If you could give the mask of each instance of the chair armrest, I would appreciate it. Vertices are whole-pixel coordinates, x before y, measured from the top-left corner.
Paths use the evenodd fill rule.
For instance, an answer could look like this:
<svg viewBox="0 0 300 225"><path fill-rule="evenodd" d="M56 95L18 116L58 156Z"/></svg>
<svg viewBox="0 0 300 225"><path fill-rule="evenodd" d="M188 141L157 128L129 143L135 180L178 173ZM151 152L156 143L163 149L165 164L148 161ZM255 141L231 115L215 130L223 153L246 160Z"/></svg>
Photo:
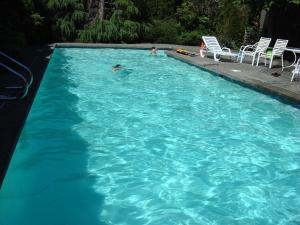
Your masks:
<svg viewBox="0 0 300 225"><path fill-rule="evenodd" d="M242 45L239 50L239 51L243 51L243 49L247 46L243 45Z"/></svg>
<svg viewBox="0 0 300 225"><path fill-rule="evenodd" d="M242 51L251 50L249 49L253 50L257 47L256 43L255 45L248 45L244 46L244 48L242 50Z"/></svg>
<svg viewBox="0 0 300 225"><path fill-rule="evenodd" d="M226 51L230 53L231 53L231 49L226 47L223 47L222 50Z"/></svg>
<svg viewBox="0 0 300 225"><path fill-rule="evenodd" d="M258 42L254 43L256 44L250 45L245 45L241 46L240 51L245 51L250 49L254 50L258 45Z"/></svg>

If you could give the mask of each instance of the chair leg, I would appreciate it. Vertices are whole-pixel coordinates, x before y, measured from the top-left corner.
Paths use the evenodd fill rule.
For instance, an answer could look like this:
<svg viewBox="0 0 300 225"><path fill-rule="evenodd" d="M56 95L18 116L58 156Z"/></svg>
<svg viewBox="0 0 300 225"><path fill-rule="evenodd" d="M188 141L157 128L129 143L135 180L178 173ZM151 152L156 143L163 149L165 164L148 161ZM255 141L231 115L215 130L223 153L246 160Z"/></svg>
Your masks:
<svg viewBox="0 0 300 225"><path fill-rule="evenodd" d="M219 61L219 58L218 60L217 55L218 54L214 53L214 59L215 61Z"/></svg>
<svg viewBox="0 0 300 225"><path fill-rule="evenodd" d="M293 82L295 74L294 72L291 79L291 82Z"/></svg>
<svg viewBox="0 0 300 225"><path fill-rule="evenodd" d="M267 65L267 60L266 56L264 60L265 66L266 68Z"/></svg>
<svg viewBox="0 0 300 225"><path fill-rule="evenodd" d="M271 69L272 68L273 56L272 54L270 61L269 68Z"/></svg>
<svg viewBox="0 0 300 225"><path fill-rule="evenodd" d="M239 61L239 59L241 55L241 52L239 52L236 59L237 61L238 63Z"/></svg>
<svg viewBox="0 0 300 225"><path fill-rule="evenodd" d="M284 67L283 57L283 53L281 57L282 65L282 72Z"/></svg>
<svg viewBox="0 0 300 225"><path fill-rule="evenodd" d="M258 54L258 56L256 66L258 66L259 65L260 57L262 55Z"/></svg>
<svg viewBox="0 0 300 225"><path fill-rule="evenodd" d="M253 55L252 66L253 66L255 62L255 60L256 54Z"/></svg>
<svg viewBox="0 0 300 225"><path fill-rule="evenodd" d="M244 54L242 52L240 58L240 63L242 63L244 56Z"/></svg>

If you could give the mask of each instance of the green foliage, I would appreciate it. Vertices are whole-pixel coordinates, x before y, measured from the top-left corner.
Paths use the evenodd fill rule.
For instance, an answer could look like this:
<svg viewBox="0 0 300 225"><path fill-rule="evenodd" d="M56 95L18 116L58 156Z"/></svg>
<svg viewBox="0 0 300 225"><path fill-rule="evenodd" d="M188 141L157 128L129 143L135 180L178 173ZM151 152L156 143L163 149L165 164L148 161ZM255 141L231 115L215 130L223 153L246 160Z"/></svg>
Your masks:
<svg viewBox="0 0 300 225"><path fill-rule="evenodd" d="M112 16L112 17L116 17L120 20L124 20L129 19L127 20L133 19L133 21L138 14L139 14L139 10L138 9L135 5L131 0L115 0L115 10Z"/></svg>
<svg viewBox="0 0 300 225"><path fill-rule="evenodd" d="M34 26L40 26L44 23L44 19L46 19L40 15L38 14L40 13L35 12L32 14L31 15L32 22Z"/></svg>
<svg viewBox="0 0 300 225"><path fill-rule="evenodd" d="M128 20L122 21L118 21L118 24L111 21L105 20L96 20L95 23L89 26L85 27L85 29L79 31L79 40L83 42L92 42L117 43L122 42L131 43L137 41L139 38L141 27L140 23Z"/></svg>
<svg viewBox="0 0 300 225"><path fill-rule="evenodd" d="M201 21L200 16L194 9L193 5L191 1L184 1L181 6L177 8L176 15L178 20L182 27L183 27L187 30L193 31L191 30L193 30L199 26L199 22ZM202 19L208 19L204 14Z"/></svg>
<svg viewBox="0 0 300 225"><path fill-rule="evenodd" d="M1 38L4 42L3 46L10 42L16 43L20 46L27 43L32 44L59 41L70 41L79 40L85 42L113 42L118 43L123 42L130 43L144 41L198 45L202 34L217 35L221 42L232 47L237 47L242 43L245 30L254 40L257 33L260 12L263 8L269 10L293 6L299 7L300 0L220 0L216 1L206 0L112 0L113 6L105 16L105 20L98 20L94 18L87 18L88 5L97 5L96 0L60 0L0 0L0 30ZM249 31L249 27L255 31Z"/></svg>
<svg viewBox="0 0 300 225"><path fill-rule="evenodd" d="M239 3L233 4L231 0L223 0L223 4L221 4L219 10L220 14L217 18L216 27L216 32L221 42L230 47L237 48L243 43L244 32L248 24L248 9L246 5L240 5Z"/></svg>
<svg viewBox="0 0 300 225"><path fill-rule="evenodd" d="M137 22L132 21L128 20L125 20L122 24L120 28L120 40L128 43L133 41L138 40L139 36L140 24Z"/></svg>
<svg viewBox="0 0 300 225"><path fill-rule="evenodd" d="M85 19L86 13L84 7L83 1L81 0L49 0L48 3L48 7L52 12L54 16L55 26L54 28L57 33L58 31L58 36L62 41L72 40L76 39L78 30L83 27Z"/></svg>
<svg viewBox="0 0 300 225"><path fill-rule="evenodd" d="M244 41L243 45L247 45L255 43L258 41L260 34L259 28L256 26L248 26L247 28L246 26L245 32Z"/></svg>
<svg viewBox="0 0 300 225"><path fill-rule="evenodd" d="M181 31L179 36L176 41L180 44L189 45L198 45L201 39L202 34L203 35L208 34L212 31L210 31L209 17L208 15L203 13L200 6L198 5L204 3L201 1L194 1L186 0L177 8L176 12L176 16L178 21L180 25L180 29Z"/></svg>
<svg viewBox="0 0 300 225"><path fill-rule="evenodd" d="M79 31L79 40L82 42L109 42L107 41L111 38L110 37L108 30L108 21L104 20L103 21L97 20L96 20L94 24L87 26L82 30Z"/></svg>
<svg viewBox="0 0 300 225"><path fill-rule="evenodd" d="M131 43L139 40L140 36L144 29L144 25L134 20L139 13L138 9L131 0L116 0L115 5L116 9L110 19L111 20L97 20L95 23L85 27L83 30L79 31L79 40L85 42L122 42Z"/></svg>
<svg viewBox="0 0 300 225"><path fill-rule="evenodd" d="M199 45L199 43L203 34L201 31L195 30L194 31L188 32L184 32L179 36L177 40L178 44L187 45Z"/></svg>
<svg viewBox="0 0 300 225"><path fill-rule="evenodd" d="M163 43L176 43L177 41L178 35L179 37L180 26L175 19L166 19L164 20L154 20L152 25L150 26L148 36L147 34L147 39L154 42Z"/></svg>
<svg viewBox="0 0 300 225"><path fill-rule="evenodd" d="M147 3L146 7L147 7L149 12L149 16L152 18L157 19L169 18L174 16L174 12L176 9L176 0L148 0Z"/></svg>

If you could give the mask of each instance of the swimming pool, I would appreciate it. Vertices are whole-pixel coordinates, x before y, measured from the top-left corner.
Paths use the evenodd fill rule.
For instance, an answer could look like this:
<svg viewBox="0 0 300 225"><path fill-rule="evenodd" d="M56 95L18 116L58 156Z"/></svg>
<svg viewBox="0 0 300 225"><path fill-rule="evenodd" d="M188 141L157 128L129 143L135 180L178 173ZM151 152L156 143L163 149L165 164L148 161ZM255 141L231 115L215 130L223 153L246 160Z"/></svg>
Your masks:
<svg viewBox="0 0 300 225"><path fill-rule="evenodd" d="M25 126L0 193L0 225L120 225L161 224L166 225L207 224L300 224L300 110L275 99L221 78L166 56L161 51L157 57L150 57L148 51L143 50L59 48L55 50ZM128 71L112 72L111 67L117 63L127 67Z"/></svg>

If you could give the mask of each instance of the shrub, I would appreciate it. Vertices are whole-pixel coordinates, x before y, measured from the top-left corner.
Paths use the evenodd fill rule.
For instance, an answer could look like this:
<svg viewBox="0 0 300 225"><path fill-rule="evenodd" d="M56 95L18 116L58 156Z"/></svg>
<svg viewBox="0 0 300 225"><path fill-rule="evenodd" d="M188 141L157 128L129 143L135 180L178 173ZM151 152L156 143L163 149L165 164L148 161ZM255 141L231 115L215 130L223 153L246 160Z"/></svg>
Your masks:
<svg viewBox="0 0 300 225"><path fill-rule="evenodd" d="M148 34L146 35L146 39L149 41L160 43L176 43L177 39L179 35L180 26L179 25L176 21L175 19L167 19L163 20L154 20L152 24L149 28Z"/></svg>
<svg viewBox="0 0 300 225"><path fill-rule="evenodd" d="M228 0L223 3L225 4L221 6L220 13L217 19L216 30L216 31L221 42L223 44L229 47L233 48L237 48L243 43L244 33L246 27L248 23L248 10L246 6L244 5L232 4L232 2Z"/></svg>
<svg viewBox="0 0 300 225"><path fill-rule="evenodd" d="M200 31L196 30L195 30L191 32L184 32L179 36L178 40L178 44L187 45L198 45L201 39L202 33Z"/></svg>

